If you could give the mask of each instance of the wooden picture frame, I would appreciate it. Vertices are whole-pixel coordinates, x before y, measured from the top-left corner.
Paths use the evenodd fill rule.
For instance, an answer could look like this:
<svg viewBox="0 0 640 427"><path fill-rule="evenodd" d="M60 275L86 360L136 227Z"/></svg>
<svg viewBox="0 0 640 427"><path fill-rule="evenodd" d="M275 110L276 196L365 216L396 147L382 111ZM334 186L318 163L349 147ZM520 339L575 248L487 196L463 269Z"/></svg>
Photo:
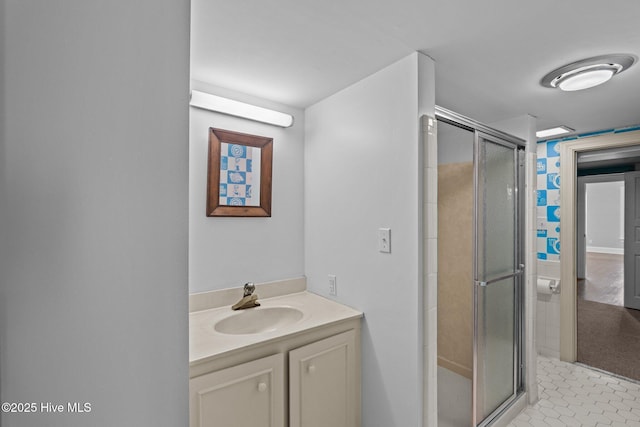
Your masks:
<svg viewBox="0 0 640 427"><path fill-rule="evenodd" d="M271 217L273 139L266 137L213 128L209 128L209 144L206 216L211 217Z"/></svg>

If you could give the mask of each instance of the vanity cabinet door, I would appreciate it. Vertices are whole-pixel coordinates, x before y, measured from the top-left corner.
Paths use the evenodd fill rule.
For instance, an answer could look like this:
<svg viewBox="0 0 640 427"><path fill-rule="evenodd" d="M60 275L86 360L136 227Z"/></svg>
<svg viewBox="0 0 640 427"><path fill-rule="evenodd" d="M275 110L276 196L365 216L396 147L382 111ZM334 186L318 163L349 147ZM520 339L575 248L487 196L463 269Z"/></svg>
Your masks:
<svg viewBox="0 0 640 427"><path fill-rule="evenodd" d="M284 354L278 354L196 377L190 380L190 427L221 427L225 426L242 427L281 427L285 424L284 417Z"/></svg>
<svg viewBox="0 0 640 427"><path fill-rule="evenodd" d="M356 334L354 329L288 352L289 353L289 385L290 427L357 427L360 423L360 369L357 359Z"/></svg>

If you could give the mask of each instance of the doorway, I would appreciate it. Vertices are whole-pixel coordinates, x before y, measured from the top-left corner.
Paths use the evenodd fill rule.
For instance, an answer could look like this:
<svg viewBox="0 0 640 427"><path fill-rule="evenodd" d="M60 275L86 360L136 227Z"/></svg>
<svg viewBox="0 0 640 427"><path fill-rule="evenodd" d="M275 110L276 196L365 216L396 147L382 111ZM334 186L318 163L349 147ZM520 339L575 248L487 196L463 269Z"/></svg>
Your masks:
<svg viewBox="0 0 640 427"><path fill-rule="evenodd" d="M577 219L578 252L577 261L577 299L618 306L624 306L624 222L625 190L623 173L591 174L588 169L581 167L579 162L578 170ZM616 169L629 168L621 165Z"/></svg>
<svg viewBox="0 0 640 427"><path fill-rule="evenodd" d="M577 206L576 202L578 187L578 156L582 153L586 154L595 153L599 150L611 149L615 148L625 150L640 143L640 131L616 133L564 142L560 145L562 225L560 233L562 246L561 261L561 279L563 286L561 293L560 326L560 355L562 360L573 362L578 360L578 301L577 296L578 288L577 284L578 274L577 262L578 254ZM598 352L602 353L608 349L600 347Z"/></svg>
<svg viewBox="0 0 640 427"><path fill-rule="evenodd" d="M488 426L512 404L523 391L523 261L523 234L524 141L486 127L447 110L437 108L438 132L438 398L439 425L449 427Z"/></svg>
<svg viewBox="0 0 640 427"><path fill-rule="evenodd" d="M615 166L617 173L601 174L591 174L582 165L578 155L578 213L577 220L578 234L577 327L578 337L577 361L586 365L634 379L640 379L640 365L636 357L640 349L640 311L625 309L625 279L632 280L625 272L625 218L625 182L635 167L634 163L620 163ZM621 169L631 170L622 174Z"/></svg>

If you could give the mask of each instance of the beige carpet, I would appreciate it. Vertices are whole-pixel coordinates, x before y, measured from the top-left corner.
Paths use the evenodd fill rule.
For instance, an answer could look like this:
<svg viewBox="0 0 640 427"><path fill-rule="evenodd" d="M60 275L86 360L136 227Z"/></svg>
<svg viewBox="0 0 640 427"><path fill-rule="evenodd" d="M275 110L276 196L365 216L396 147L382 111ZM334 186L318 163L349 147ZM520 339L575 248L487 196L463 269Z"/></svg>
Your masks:
<svg viewBox="0 0 640 427"><path fill-rule="evenodd" d="M613 373L640 381L640 311L612 305L578 299L578 362Z"/></svg>

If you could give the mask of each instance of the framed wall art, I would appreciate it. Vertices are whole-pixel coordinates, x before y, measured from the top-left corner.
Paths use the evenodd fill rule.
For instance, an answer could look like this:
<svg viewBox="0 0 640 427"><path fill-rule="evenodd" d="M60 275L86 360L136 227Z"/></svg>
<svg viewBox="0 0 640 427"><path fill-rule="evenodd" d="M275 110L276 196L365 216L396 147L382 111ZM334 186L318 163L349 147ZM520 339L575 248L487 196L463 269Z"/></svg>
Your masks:
<svg viewBox="0 0 640 427"><path fill-rule="evenodd" d="M208 178L207 189L207 217L271 217L271 212L273 139L271 138L213 128L209 128L209 135Z"/></svg>

